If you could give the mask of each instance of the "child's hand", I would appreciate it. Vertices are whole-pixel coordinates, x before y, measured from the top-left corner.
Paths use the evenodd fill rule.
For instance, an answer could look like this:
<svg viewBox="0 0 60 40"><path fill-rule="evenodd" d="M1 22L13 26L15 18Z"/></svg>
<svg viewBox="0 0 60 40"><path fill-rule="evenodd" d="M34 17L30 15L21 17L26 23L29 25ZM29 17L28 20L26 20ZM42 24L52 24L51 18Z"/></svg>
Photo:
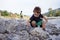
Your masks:
<svg viewBox="0 0 60 40"><path fill-rule="evenodd" d="M48 19L44 16L42 17L45 19L45 23L49 22L48 21Z"/></svg>

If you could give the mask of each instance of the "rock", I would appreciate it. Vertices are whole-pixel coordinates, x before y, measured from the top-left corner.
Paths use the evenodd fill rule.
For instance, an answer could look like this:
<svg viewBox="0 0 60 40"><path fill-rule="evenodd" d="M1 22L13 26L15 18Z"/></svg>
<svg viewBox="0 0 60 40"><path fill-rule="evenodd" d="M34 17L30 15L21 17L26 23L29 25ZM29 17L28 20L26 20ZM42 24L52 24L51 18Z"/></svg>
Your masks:
<svg viewBox="0 0 60 40"><path fill-rule="evenodd" d="M4 31L6 30L5 21L4 20L0 20L0 33L6 32Z"/></svg>
<svg viewBox="0 0 60 40"><path fill-rule="evenodd" d="M15 33L8 34L8 37L7 35L8 39L13 40L28 40L29 39L29 35L27 31L23 30L21 31L20 32L20 33L13 34Z"/></svg>
<svg viewBox="0 0 60 40"><path fill-rule="evenodd" d="M56 25L55 24L47 23L46 25L47 33L48 31L50 35L59 35L60 33L60 29L57 29Z"/></svg>
<svg viewBox="0 0 60 40"><path fill-rule="evenodd" d="M52 24L48 22L46 25L46 28L51 29L57 29L56 24Z"/></svg>
<svg viewBox="0 0 60 40"><path fill-rule="evenodd" d="M60 30L58 29L52 29L52 34L55 35L59 35L60 34Z"/></svg>
<svg viewBox="0 0 60 40"><path fill-rule="evenodd" d="M16 34L12 33L7 35L7 40L20 40L20 36Z"/></svg>
<svg viewBox="0 0 60 40"><path fill-rule="evenodd" d="M40 40L38 37L32 36L30 34L29 40Z"/></svg>
<svg viewBox="0 0 60 40"><path fill-rule="evenodd" d="M58 30L55 24L47 23L46 26L46 31L43 31L42 28L38 27L37 28L33 28L30 26L28 27L26 22L28 21L24 20L20 20L12 19L8 19L0 18L0 40L53 40L57 39L55 40L60 40L59 38L60 36L59 37L60 31L60 27ZM53 37L58 36L55 38ZM53 36L54 35L56 36ZM51 37L50 38L50 36L51 36ZM54 38L55 39L53 39L53 38Z"/></svg>
<svg viewBox="0 0 60 40"><path fill-rule="evenodd" d="M20 39L23 40L28 40L29 38L29 33L27 31L23 30L24 31L21 31L20 35Z"/></svg>
<svg viewBox="0 0 60 40"><path fill-rule="evenodd" d="M31 31L31 34L34 36L38 36L42 38L44 40L48 38L49 37L47 33L48 32L43 31L42 28L39 27L35 28L35 29Z"/></svg>
<svg viewBox="0 0 60 40"><path fill-rule="evenodd" d="M6 40L6 35L2 34L0 34L0 40Z"/></svg>

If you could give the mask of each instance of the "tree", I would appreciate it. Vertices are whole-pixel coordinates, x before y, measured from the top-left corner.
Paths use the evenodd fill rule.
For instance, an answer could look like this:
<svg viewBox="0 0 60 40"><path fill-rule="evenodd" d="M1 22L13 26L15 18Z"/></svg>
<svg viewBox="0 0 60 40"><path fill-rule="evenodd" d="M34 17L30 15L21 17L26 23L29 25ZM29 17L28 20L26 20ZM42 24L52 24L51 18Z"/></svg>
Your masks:
<svg viewBox="0 0 60 40"><path fill-rule="evenodd" d="M56 10L56 15L54 16L60 16L60 10Z"/></svg>
<svg viewBox="0 0 60 40"><path fill-rule="evenodd" d="M48 16L51 16L49 17L53 16L52 8L47 9L49 10L49 12Z"/></svg>
<svg viewBox="0 0 60 40"><path fill-rule="evenodd" d="M2 12L1 15L4 16L8 16L9 14L6 10Z"/></svg>

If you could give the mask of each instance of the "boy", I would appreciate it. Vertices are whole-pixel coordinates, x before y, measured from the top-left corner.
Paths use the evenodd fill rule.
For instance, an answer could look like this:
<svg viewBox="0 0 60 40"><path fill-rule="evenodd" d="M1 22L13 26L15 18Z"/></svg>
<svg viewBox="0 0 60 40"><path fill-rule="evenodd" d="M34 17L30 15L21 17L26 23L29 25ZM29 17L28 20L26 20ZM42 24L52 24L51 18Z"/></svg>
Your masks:
<svg viewBox="0 0 60 40"><path fill-rule="evenodd" d="M40 7L35 7L33 11L34 14L32 16L29 21L32 27L36 27L40 26L41 27L45 30L45 23L47 22L47 18L45 17L41 14L41 10ZM43 20L44 18L46 22L43 22ZM28 23L28 25L29 25L29 24Z"/></svg>

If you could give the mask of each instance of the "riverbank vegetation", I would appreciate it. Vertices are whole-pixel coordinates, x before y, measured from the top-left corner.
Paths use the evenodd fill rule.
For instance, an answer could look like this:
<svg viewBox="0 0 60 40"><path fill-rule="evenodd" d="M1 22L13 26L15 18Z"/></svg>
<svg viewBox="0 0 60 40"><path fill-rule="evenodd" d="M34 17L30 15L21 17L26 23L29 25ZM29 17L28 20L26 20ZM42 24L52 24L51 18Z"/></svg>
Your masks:
<svg viewBox="0 0 60 40"><path fill-rule="evenodd" d="M2 11L1 9L0 12L0 17L9 18L13 18L13 19L17 18L20 19L22 15L24 19L26 19L30 17L26 15L24 15L21 13L23 12L17 13L8 12L7 10Z"/></svg>
<svg viewBox="0 0 60 40"><path fill-rule="evenodd" d="M60 16L60 8L52 10L54 9L50 8L47 10L49 11L43 14L47 16L47 17L51 17L54 16L55 17Z"/></svg>

